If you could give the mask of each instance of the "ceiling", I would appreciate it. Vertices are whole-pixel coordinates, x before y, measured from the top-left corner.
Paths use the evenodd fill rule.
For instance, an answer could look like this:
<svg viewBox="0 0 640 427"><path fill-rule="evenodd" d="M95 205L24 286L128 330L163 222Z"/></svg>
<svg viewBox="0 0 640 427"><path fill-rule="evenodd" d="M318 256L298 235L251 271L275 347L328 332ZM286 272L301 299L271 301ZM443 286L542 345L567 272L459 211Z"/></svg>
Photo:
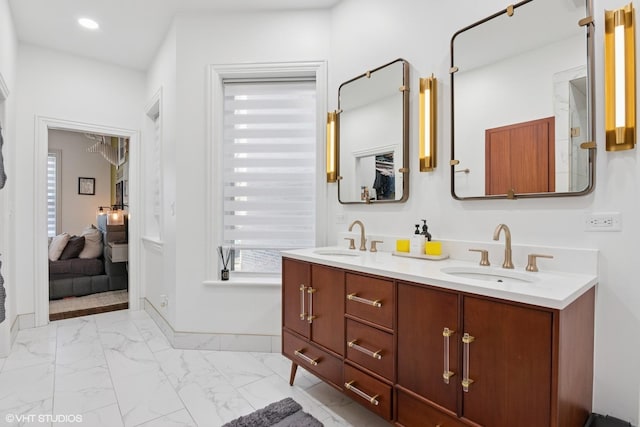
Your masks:
<svg viewBox="0 0 640 427"><path fill-rule="evenodd" d="M175 15L182 12L248 11L324 9L330 8L342 0L8 0L11 10L19 41L24 42L141 70L147 69L164 38ZM100 30L92 31L81 28L76 22L79 17L89 17L100 23Z"/></svg>

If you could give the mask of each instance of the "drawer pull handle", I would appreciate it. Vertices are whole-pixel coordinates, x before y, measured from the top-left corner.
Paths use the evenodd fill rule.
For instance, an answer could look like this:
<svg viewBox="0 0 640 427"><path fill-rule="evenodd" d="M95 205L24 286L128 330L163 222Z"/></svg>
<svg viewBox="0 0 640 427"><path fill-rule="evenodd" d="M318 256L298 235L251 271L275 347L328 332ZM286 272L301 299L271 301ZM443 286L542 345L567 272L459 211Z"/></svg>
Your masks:
<svg viewBox="0 0 640 427"><path fill-rule="evenodd" d="M309 300L309 314L307 317L307 322L311 324L316 317L313 313L313 295L317 290L310 286L307 289L308 296Z"/></svg>
<svg viewBox="0 0 640 427"><path fill-rule="evenodd" d="M298 350L294 351L294 353L295 355L313 366L317 366L319 364L318 363L317 359L312 359L301 352L303 350Z"/></svg>
<svg viewBox="0 0 640 427"><path fill-rule="evenodd" d="M446 327L445 327L442 334L444 338L444 361L443 380L445 384L450 384L450 378L456 374L450 370L450 337L456 332Z"/></svg>
<svg viewBox="0 0 640 427"><path fill-rule="evenodd" d="M379 395L371 396L368 395L362 391L356 388L353 384L356 381L351 381L347 383L345 383L345 388L353 392L357 395L366 400L371 404L376 406L379 405L379 401L376 399L380 396Z"/></svg>
<svg viewBox="0 0 640 427"><path fill-rule="evenodd" d="M361 352L375 359L379 360L383 359L381 354L382 350L375 351L375 352L365 348L357 344L357 340L352 340L347 343L349 347Z"/></svg>
<svg viewBox="0 0 640 427"><path fill-rule="evenodd" d="M373 306L378 308L382 307L382 303L378 300L374 300L374 301L362 298L357 296L358 295L354 293L347 295L347 299L353 301Z"/></svg>
<svg viewBox="0 0 640 427"><path fill-rule="evenodd" d="M305 320L307 316L306 317L305 306L305 297L306 287L304 284L300 284L299 291L300 289L300 320Z"/></svg>
<svg viewBox="0 0 640 427"><path fill-rule="evenodd" d="M462 340L464 348L463 355L463 377L461 383L464 392L468 392L470 386L474 381L469 378L469 367L470 349L470 345L476 338L466 333L463 334Z"/></svg>

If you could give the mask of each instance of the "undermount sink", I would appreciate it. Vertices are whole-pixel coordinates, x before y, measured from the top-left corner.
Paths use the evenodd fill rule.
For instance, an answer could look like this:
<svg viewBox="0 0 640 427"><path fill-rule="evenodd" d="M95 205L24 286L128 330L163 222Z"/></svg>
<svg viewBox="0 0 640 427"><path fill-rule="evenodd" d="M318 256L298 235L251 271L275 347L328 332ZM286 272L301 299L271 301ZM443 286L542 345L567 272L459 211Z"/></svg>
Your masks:
<svg viewBox="0 0 640 427"><path fill-rule="evenodd" d="M323 249L318 249L314 250L314 253L319 255L340 256L359 256L358 252L354 250L335 248L327 248Z"/></svg>
<svg viewBox="0 0 640 427"><path fill-rule="evenodd" d="M501 269L486 267L446 267L441 269L443 273L462 278L478 280L501 283L531 283L537 280L529 274Z"/></svg>

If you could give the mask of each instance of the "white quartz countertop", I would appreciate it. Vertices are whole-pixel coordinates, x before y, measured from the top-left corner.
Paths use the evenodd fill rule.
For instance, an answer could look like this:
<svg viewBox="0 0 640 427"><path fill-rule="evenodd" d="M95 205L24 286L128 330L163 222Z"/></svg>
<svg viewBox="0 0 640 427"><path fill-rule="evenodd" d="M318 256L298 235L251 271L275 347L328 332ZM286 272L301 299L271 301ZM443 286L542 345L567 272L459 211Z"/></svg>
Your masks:
<svg viewBox="0 0 640 427"><path fill-rule="evenodd" d="M313 248L287 251L283 252L284 257L375 275L463 292L556 309L563 309L591 288L597 284L597 275L550 271L528 272L523 269L507 270L499 266L479 267L477 263L452 259L436 260L418 259L396 256L389 252L350 251L358 255L353 256L322 254L317 252L331 253L334 249L338 253L345 253L345 248ZM441 270L474 270L515 275L528 281L508 281L502 282L455 276Z"/></svg>

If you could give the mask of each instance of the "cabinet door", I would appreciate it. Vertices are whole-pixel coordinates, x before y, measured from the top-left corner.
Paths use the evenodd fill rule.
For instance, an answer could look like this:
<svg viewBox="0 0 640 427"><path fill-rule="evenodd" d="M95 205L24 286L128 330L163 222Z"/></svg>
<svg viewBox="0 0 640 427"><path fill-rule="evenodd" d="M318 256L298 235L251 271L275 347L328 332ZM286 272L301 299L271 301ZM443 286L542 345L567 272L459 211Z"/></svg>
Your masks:
<svg viewBox="0 0 640 427"><path fill-rule="evenodd" d="M283 322L283 326L304 336L309 338L310 334L310 325L308 319L308 297L307 292L311 285L310 278L310 274L311 268L309 263L283 258L282 285L283 299L283 311L282 316Z"/></svg>
<svg viewBox="0 0 640 427"><path fill-rule="evenodd" d="M498 427L537 427L550 425L552 360L552 313L545 311L471 297L464 297L464 331L474 338L463 344L463 366L468 355L468 368L463 367L469 379L473 381L463 393L463 417L482 425Z"/></svg>
<svg viewBox="0 0 640 427"><path fill-rule="evenodd" d="M312 318L311 329L311 340L339 354L344 355L345 340L344 311L345 285L344 271L313 264L311 269L312 279L312 291L309 295L309 314Z"/></svg>
<svg viewBox="0 0 640 427"><path fill-rule="evenodd" d="M398 350L398 384L455 413L456 409L456 396L461 377L458 369L460 333L458 325L458 294L434 290L420 286L401 283L398 287L398 326L397 330ZM450 378L446 383L444 376L446 362ZM445 327L451 332L450 336L444 337ZM447 339L448 337L448 352L446 347Z"/></svg>

